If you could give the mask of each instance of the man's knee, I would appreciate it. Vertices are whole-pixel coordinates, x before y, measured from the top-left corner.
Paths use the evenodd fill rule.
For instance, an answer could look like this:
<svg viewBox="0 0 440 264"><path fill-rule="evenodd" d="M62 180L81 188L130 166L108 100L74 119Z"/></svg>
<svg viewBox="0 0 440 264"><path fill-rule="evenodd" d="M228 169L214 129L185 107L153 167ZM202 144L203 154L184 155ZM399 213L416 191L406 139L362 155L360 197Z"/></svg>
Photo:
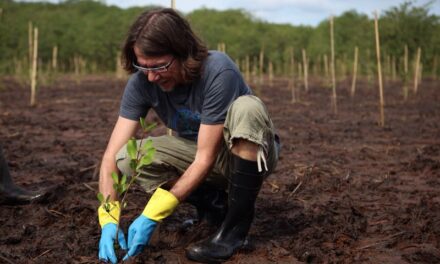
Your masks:
<svg viewBox="0 0 440 264"><path fill-rule="evenodd" d="M257 144L245 139L239 138L237 138L233 140L233 145L231 149L231 151L234 155L238 156L243 159L254 161L256 161L259 148Z"/></svg>

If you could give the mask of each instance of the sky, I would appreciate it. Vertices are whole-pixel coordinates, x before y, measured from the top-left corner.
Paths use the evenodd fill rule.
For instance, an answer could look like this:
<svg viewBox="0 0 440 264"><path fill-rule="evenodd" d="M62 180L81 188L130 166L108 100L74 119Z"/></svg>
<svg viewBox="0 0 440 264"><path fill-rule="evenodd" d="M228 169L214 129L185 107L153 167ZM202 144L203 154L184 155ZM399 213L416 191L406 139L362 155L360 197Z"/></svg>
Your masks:
<svg viewBox="0 0 440 264"><path fill-rule="evenodd" d="M337 16L348 10L354 10L372 17L375 10L379 12L384 11L392 7L398 6L406 0L216 0L175 0L176 8L183 13L188 13L192 11L203 7L220 10L231 9L243 9L247 11L257 18L272 23L288 23L294 25L306 25L315 26L325 19L332 15ZM132 6L143 6L150 5L171 6L171 0L103 0L107 5L115 5L124 8ZM421 6L431 2L430 9L433 14L440 15L440 0L414 0L416 6ZM46 0L49 2L58 2L61 0ZM37 0L29 0L26 2L37 2Z"/></svg>

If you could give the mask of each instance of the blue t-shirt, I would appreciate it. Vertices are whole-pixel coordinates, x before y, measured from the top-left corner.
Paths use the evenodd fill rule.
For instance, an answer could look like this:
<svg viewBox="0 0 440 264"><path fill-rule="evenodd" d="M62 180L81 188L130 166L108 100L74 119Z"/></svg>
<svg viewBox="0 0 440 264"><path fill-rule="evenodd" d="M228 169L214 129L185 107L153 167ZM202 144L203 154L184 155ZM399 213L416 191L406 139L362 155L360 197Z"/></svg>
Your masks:
<svg viewBox="0 0 440 264"><path fill-rule="evenodd" d="M178 136L193 140L197 139L200 124L204 124L211 125L224 123L228 108L233 101L240 96L252 93L250 88L248 87L234 62L225 54L216 51L210 51L207 58L204 63L201 77L190 84L182 85L176 87L170 92L163 92L157 84L149 82L147 76L142 72L136 72L130 78L125 88L120 108L120 116L129 119L138 121L140 117L145 117L150 108L153 108L164 124L169 128L177 132Z"/></svg>

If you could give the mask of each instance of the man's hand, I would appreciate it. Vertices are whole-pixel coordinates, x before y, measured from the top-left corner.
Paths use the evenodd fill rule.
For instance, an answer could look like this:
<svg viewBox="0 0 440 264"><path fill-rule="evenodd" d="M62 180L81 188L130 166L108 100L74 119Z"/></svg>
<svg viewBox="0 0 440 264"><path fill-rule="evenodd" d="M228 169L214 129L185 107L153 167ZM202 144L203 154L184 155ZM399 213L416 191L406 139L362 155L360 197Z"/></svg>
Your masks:
<svg viewBox="0 0 440 264"><path fill-rule="evenodd" d="M128 240L128 252L123 260L125 260L140 253L148 243L158 222L169 216L174 210L179 203L179 200L171 193L163 189L158 188L150 199L143 212L129 227Z"/></svg>
<svg viewBox="0 0 440 264"><path fill-rule="evenodd" d="M128 233L128 246L129 250L123 260L127 260L130 256L134 256L139 254L144 248L148 243L153 233L153 232L157 225L157 222L154 221L143 215L141 215L130 225Z"/></svg>
<svg viewBox="0 0 440 264"><path fill-rule="evenodd" d="M116 233L117 225L114 223L108 223L102 227L101 239L99 243L99 260L108 261L114 264L118 262L115 252L114 247L114 242L116 238ZM124 250L128 250L127 245L124 234L120 228L118 234L118 240L120 247Z"/></svg>
<svg viewBox="0 0 440 264"><path fill-rule="evenodd" d="M114 243L116 239L117 227L117 223L119 222L120 212L120 205L118 201L114 201L103 204L98 208L98 214L99 222L101 226L102 230L101 236L99 244L99 259L105 261L109 261L114 264L118 263L114 248ZM121 229L118 229L118 241L120 246L123 250L127 250L127 244L123 233Z"/></svg>

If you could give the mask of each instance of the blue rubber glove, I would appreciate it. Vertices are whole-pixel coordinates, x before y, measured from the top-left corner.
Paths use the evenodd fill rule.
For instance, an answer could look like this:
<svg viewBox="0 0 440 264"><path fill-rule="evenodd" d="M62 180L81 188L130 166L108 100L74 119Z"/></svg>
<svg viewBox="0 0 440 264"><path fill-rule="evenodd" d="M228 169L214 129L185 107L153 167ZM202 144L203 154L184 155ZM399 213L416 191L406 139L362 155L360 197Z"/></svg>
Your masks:
<svg viewBox="0 0 440 264"><path fill-rule="evenodd" d="M114 223L108 223L102 227L102 231L100 240L99 245L99 260L104 261L109 261L114 264L118 262L115 252L114 247L114 242L116 238L116 233L117 225ZM124 234L120 228L119 231L118 236L118 240L120 247L124 250L128 250L127 245Z"/></svg>
<svg viewBox="0 0 440 264"><path fill-rule="evenodd" d="M154 221L143 215L141 215L130 225L128 233L128 246L129 250L123 259L125 262L129 257L138 255L144 248L148 243L158 223Z"/></svg>

